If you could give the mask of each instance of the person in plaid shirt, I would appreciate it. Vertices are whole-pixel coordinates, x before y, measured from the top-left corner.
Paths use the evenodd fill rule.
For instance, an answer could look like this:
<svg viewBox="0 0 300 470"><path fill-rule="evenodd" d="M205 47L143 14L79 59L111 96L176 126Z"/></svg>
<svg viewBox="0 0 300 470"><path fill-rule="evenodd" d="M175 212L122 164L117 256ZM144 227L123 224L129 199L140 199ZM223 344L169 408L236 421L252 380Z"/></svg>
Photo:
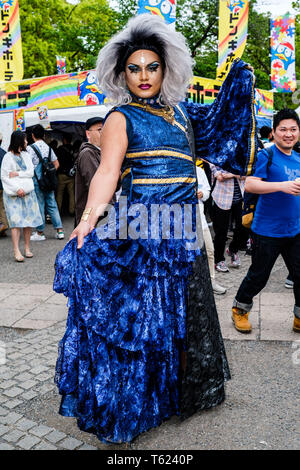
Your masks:
<svg viewBox="0 0 300 470"><path fill-rule="evenodd" d="M223 272L228 272L229 270L224 258L225 248L230 219L230 215L235 221L235 226L233 234L233 238L226 252L231 257L231 266L238 269L240 265L240 259L238 254L238 250L241 245L246 245L248 237L248 231L242 225L242 205L244 190L245 178L225 171L218 167L211 164L210 166L212 174L212 178L215 179L215 185L212 194L213 203L212 214L213 227L215 235L214 241L215 261L216 270Z"/></svg>

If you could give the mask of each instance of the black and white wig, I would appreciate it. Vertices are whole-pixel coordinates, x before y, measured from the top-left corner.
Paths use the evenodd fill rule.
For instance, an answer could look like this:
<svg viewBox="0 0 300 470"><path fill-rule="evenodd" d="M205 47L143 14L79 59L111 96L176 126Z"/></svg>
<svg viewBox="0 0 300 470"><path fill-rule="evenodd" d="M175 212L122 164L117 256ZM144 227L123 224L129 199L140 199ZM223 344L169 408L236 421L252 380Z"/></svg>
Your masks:
<svg viewBox="0 0 300 470"><path fill-rule="evenodd" d="M131 54L138 50L150 50L158 54L161 60L163 69L163 80L158 101L163 105L175 106L179 102L185 99L188 87L193 76L193 62L187 45L184 36L169 27L162 18L148 14L142 14L131 19L124 30L114 36L99 52L96 69L98 81L101 89L112 103L116 105L128 104L132 101L132 97L126 85L125 76L125 64Z"/></svg>

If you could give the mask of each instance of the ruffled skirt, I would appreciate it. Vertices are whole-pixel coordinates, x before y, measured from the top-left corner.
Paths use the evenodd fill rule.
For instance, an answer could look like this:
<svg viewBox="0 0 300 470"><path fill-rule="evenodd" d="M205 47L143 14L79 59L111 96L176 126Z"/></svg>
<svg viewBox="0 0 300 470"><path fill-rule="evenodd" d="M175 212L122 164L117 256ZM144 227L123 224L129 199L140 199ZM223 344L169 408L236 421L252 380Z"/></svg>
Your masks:
<svg viewBox="0 0 300 470"><path fill-rule="evenodd" d="M55 379L62 397L60 413L65 416L74 416L78 418L78 425L81 430L94 433L102 442L128 442L141 433L160 424L164 420L174 415L186 417L198 410L217 405L224 400L224 381L230 377L214 301L205 251L187 251L183 240L100 240L95 229L85 240L84 246L77 251L77 239L71 240L57 256L54 290L69 297L69 312L65 334L60 343Z"/></svg>

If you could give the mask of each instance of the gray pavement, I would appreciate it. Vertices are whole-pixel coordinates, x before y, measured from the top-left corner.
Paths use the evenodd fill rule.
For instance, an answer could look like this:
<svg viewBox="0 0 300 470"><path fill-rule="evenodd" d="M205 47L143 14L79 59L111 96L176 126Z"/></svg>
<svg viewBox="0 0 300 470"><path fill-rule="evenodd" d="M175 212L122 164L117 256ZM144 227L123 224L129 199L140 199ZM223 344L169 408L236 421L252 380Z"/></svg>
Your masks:
<svg viewBox="0 0 300 470"><path fill-rule="evenodd" d="M292 331L293 292L284 287L286 269L281 258L277 263L267 286L256 299L251 316L254 331L249 335L243 335L235 331L232 325L230 312L232 300L239 284L249 267L250 258L241 253L242 265L240 269L230 269L229 273L217 273L217 282L226 286L228 290L224 296L215 296L220 322L233 379L226 385L227 400L215 409L196 414L184 422L175 417L134 440L130 446L102 444L95 436L79 431L74 418L62 418L58 413L60 399L53 381L58 343L64 333L67 312L66 299L52 291L55 257L66 241L55 240L52 226L46 225L47 241L32 243L33 259L26 259L22 265L13 261L10 236L0 240L1 269L0 274L0 449L31 450L46 449L53 450L150 449L165 450L230 449L234 450L257 449L299 449L299 414L300 336ZM64 227L68 238L73 224L72 218L64 218Z"/></svg>

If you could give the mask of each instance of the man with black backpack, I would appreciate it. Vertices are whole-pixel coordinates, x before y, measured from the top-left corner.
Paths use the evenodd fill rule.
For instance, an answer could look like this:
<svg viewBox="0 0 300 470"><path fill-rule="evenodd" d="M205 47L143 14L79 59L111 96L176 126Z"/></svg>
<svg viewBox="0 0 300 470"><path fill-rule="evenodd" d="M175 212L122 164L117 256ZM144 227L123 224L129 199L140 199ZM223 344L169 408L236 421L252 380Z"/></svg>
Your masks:
<svg viewBox="0 0 300 470"><path fill-rule="evenodd" d="M34 186L39 205L40 210L43 220L43 224L35 229L37 230L31 236L31 241L44 241L46 238L44 234L45 222L45 210L51 218L53 226L56 230L55 238L60 239L64 239L64 234L61 219L55 197L55 189L57 185L57 180L56 171L59 167L59 163L54 152L44 141L44 128L39 124L32 128L32 137L34 141L32 145L27 147L27 150L31 155L34 167Z"/></svg>
<svg viewBox="0 0 300 470"><path fill-rule="evenodd" d="M234 300L232 311L232 319L237 330L243 333L250 333L252 328L248 316L253 304L253 298L265 287L277 258L281 254L294 282L294 294L295 298L293 330L300 334L300 155L292 149L300 136L300 121L296 112L289 109L280 110L274 117L273 126L274 145L270 148L273 152L271 164L267 149L261 150L258 154L255 172L253 176L247 177L245 188L247 192L259 194L251 229L253 234L252 263L245 278L242 282Z"/></svg>

